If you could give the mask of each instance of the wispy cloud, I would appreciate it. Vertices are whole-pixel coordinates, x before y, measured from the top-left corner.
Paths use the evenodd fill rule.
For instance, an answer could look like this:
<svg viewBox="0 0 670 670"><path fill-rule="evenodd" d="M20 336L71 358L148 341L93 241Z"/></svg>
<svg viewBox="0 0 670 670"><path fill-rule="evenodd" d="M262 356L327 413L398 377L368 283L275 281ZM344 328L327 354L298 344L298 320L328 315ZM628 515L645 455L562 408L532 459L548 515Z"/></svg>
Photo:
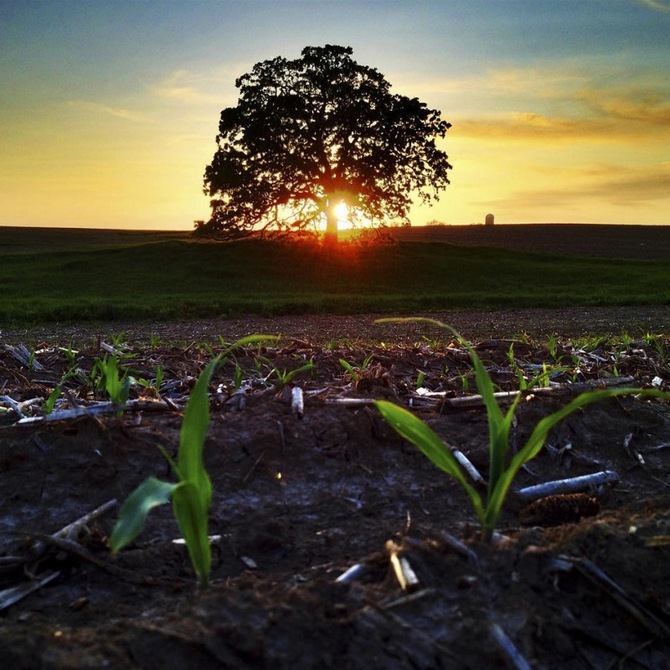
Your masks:
<svg viewBox="0 0 670 670"><path fill-rule="evenodd" d="M388 75L395 92L423 97L429 94L443 93L450 94L513 96L526 95L530 94L535 97L554 97L562 95L565 91L587 86L590 77L579 68L570 64L562 63L558 65L544 64L540 66L524 67L520 66L499 68L489 68L480 74L470 76L456 77L431 73L429 71L393 74Z"/></svg>
<svg viewBox="0 0 670 670"><path fill-rule="evenodd" d="M68 102L68 106L72 108L96 114L103 114L131 121L144 123L151 122L151 119L142 114L123 108L92 101L80 100L73 100Z"/></svg>
<svg viewBox="0 0 670 670"><path fill-rule="evenodd" d="M243 72L232 73L228 65L223 71L215 69L207 73L198 73L184 69L175 70L160 81L149 88L150 92L161 98L188 105L222 105L235 103L235 98L231 97L233 95L235 78Z"/></svg>
<svg viewBox="0 0 670 670"><path fill-rule="evenodd" d="M670 13L670 3L659 0L639 0L640 3L654 10L662 12Z"/></svg>
<svg viewBox="0 0 670 670"><path fill-rule="evenodd" d="M633 128L616 128L614 122L598 119L542 115L530 112L517 112L502 116L482 119L478 118L468 118L461 120L453 119L454 127L450 132L468 139L509 141L509 140L534 142L617 141L627 142L632 138L640 138L640 130Z"/></svg>
<svg viewBox="0 0 670 670"><path fill-rule="evenodd" d="M636 92L632 91L625 95L599 90L591 90L583 89L576 94L576 99L585 103L594 111L603 116L619 120L642 122L655 125L670 126L670 103L659 93L653 90Z"/></svg>
<svg viewBox="0 0 670 670"><path fill-rule="evenodd" d="M493 202L488 201L489 206L516 211L527 210L536 212L543 209L567 209L572 206L580 207L585 204L598 202L619 207L634 207L667 201L670 190L670 163L666 162L648 166L628 167L623 165L605 164L583 168L565 169L555 169L552 181L556 187L548 188L527 188L515 190L507 197ZM540 166L537 171L543 175L542 183L546 183L552 175L552 169Z"/></svg>
<svg viewBox="0 0 670 670"><path fill-rule="evenodd" d="M611 202L621 205L631 205L666 200L670 191L670 166L667 162L655 165L639 167L628 167L620 165L606 165L594 167L590 172L594 181L586 184L576 191L582 197L593 197L606 198Z"/></svg>
<svg viewBox="0 0 670 670"><path fill-rule="evenodd" d="M602 141L608 143L650 140L658 143L660 135L669 139L670 125L670 93L665 82L650 80L641 85L637 82L625 83L617 82L616 86L602 84L575 88L553 98L522 98L512 104L516 109L490 114L469 113L463 116L462 120L455 118L450 119L454 125L452 132L471 139L500 140ZM543 113L523 110L527 106L533 109L542 109Z"/></svg>

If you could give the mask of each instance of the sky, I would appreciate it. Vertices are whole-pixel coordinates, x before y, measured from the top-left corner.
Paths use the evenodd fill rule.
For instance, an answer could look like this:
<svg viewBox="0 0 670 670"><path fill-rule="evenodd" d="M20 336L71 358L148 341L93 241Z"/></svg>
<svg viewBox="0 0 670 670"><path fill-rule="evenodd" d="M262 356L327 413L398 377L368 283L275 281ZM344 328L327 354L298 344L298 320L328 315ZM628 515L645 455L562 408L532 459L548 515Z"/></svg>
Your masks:
<svg viewBox="0 0 670 670"><path fill-rule="evenodd" d="M480 224L489 211L498 223L568 222L670 225L670 0L0 0L0 226L35 226L191 230L194 220L209 218L208 197L203 194L203 172L214 156L220 111L237 103L236 78L250 71L255 63L279 56L296 59L305 46L351 45L355 61L382 71L396 93L419 98L453 125L440 145L452 162L451 182L434 207L414 206L410 215L412 223Z"/></svg>

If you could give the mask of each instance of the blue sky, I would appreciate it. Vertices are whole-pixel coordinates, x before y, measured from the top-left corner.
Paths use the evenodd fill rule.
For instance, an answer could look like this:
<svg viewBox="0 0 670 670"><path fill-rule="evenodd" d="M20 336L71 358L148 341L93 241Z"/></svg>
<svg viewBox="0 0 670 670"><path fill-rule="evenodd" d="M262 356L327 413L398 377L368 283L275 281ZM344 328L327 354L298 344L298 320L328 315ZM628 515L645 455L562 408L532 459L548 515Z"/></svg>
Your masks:
<svg viewBox="0 0 670 670"><path fill-rule="evenodd" d="M280 55L295 59L305 45L339 44L353 46L356 61L380 69L398 93L419 97L453 124L443 145L454 167L451 185L433 208L415 207L412 222L474 223L493 211L497 222L557 222L670 223L670 2L634 0L359 0L350 3L333 0L64 0L0 0L0 225L34 225L190 229L194 219L208 218L207 198L202 194L202 175L213 154L220 110L237 102L234 81L257 62Z"/></svg>

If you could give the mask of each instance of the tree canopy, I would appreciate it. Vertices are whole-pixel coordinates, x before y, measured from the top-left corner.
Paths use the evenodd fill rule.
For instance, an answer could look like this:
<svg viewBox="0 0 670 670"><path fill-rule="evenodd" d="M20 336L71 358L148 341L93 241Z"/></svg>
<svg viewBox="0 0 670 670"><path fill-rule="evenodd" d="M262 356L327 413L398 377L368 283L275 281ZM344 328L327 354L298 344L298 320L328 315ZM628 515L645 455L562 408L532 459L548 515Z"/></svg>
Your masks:
<svg viewBox="0 0 670 670"><path fill-rule="evenodd" d="M296 61L279 57L255 64L251 72L237 79L238 105L221 111L216 152L204 175L204 191L211 197L212 215L208 222L197 222L196 235L231 238L258 232L311 230L326 221L326 240L337 241L337 205L346 203L353 224L399 221L406 223L413 196L428 202L436 199L449 182L447 154L436 146L436 140L444 137L450 126L438 112L417 99L391 93L389 81L375 69L354 62L351 47L328 45L321 47L306 47Z"/></svg>

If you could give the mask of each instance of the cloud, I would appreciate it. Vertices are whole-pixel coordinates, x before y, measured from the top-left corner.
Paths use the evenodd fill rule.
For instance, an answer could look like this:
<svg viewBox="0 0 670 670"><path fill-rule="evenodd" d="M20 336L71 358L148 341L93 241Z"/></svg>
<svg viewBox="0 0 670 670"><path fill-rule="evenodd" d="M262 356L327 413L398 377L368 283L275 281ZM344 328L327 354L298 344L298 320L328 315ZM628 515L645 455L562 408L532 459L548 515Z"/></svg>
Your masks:
<svg viewBox="0 0 670 670"><path fill-rule="evenodd" d="M68 102L69 107L96 114L103 114L131 121L144 123L151 122L149 118L143 115L124 108L116 107L101 103L83 100L73 100Z"/></svg>
<svg viewBox="0 0 670 670"><path fill-rule="evenodd" d="M453 119L452 135L476 140L523 141L535 142L542 141L560 142L591 141L629 141L631 137L640 138L640 131L634 128L621 128L611 121L599 119L542 115L531 112L513 112L503 116L480 119L476 118Z"/></svg>
<svg viewBox="0 0 670 670"><path fill-rule="evenodd" d="M663 83L650 81L641 86L637 83L627 85L584 87L568 91L552 100L519 101L515 104L516 110L479 116L475 113L468 114L460 120L456 117L450 119L454 126L452 134L473 139L535 141L545 140L555 142L576 140L629 143L633 141L657 143L670 132L670 97ZM520 111L525 106L544 109L544 114L533 111ZM569 108L569 116L563 112Z"/></svg>
<svg viewBox="0 0 670 670"><path fill-rule="evenodd" d="M389 76L394 91L406 95L415 95L422 98L430 94L464 94L470 96L500 96L511 97L526 96L551 98L560 96L567 90L573 90L578 86L587 86L590 76L568 63L563 62L559 65L546 63L541 66L523 67L488 68L481 74L462 77L454 77L431 73L427 71L405 73Z"/></svg>
<svg viewBox="0 0 670 670"><path fill-rule="evenodd" d="M640 91L636 92L630 91L626 96L609 91L583 89L576 94L575 99L587 103L592 111L609 118L620 120L641 122L654 125L670 126L670 105L657 91Z"/></svg>
<svg viewBox="0 0 670 670"><path fill-rule="evenodd" d="M487 204L492 207L517 211L526 209L534 212L554 208L565 210L576 205L594 210L594 203L622 207L634 207L642 205L659 204L670 201L670 162L665 162L653 165L634 167L612 164L604 164L582 168L569 169L561 168L554 170L545 166L538 167L538 175L543 183L551 182L556 186L549 188L526 188L515 191L508 197Z"/></svg>
<svg viewBox="0 0 670 670"><path fill-rule="evenodd" d="M233 75L230 71L230 65L223 68L215 69L207 73L197 73L184 69L175 70L155 85L150 86L150 92L161 98L188 105L216 105L235 104L236 97L231 96L236 78L239 74Z"/></svg>
<svg viewBox="0 0 670 670"><path fill-rule="evenodd" d="M639 0L640 3L654 10L662 12L670 13L670 3L659 0Z"/></svg>
<svg viewBox="0 0 670 670"><path fill-rule="evenodd" d="M656 201L668 201L670 197L670 167L667 162L656 165L639 167L628 167L617 165L604 165L593 168L590 173L595 182L586 185L578 190L578 194L588 198L593 197L606 198L611 202L620 205L629 205L645 203Z"/></svg>

